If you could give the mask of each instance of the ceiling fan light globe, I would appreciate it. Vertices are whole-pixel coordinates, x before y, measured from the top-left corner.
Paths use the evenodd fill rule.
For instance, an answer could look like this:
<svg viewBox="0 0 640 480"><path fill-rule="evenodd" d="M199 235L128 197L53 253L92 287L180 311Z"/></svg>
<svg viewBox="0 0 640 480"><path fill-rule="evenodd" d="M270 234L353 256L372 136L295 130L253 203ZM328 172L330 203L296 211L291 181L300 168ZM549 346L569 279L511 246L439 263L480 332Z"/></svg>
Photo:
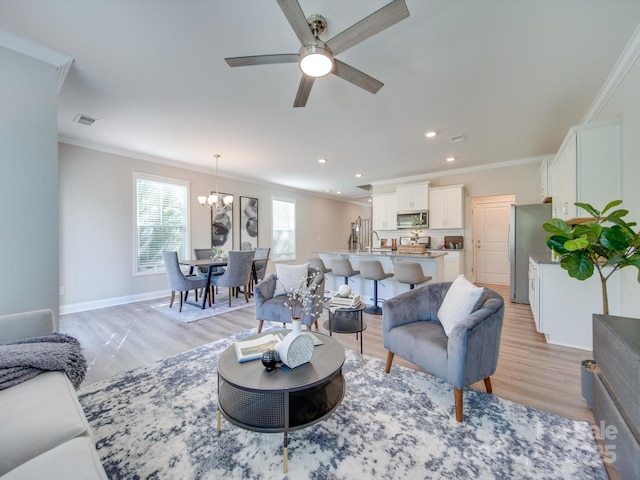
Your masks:
<svg viewBox="0 0 640 480"><path fill-rule="evenodd" d="M322 45L306 45L300 48L300 57L299 66L302 72L307 75L315 78L324 76L330 73L333 68L333 56L331 52Z"/></svg>

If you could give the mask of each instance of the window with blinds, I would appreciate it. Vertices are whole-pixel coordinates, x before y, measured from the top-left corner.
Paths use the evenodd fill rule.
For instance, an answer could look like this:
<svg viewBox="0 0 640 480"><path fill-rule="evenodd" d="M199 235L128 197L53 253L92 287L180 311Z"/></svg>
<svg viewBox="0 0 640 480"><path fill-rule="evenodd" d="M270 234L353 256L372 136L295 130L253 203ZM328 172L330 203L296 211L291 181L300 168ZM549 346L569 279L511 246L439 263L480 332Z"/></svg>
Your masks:
<svg viewBox="0 0 640 480"><path fill-rule="evenodd" d="M164 271L163 250L176 250L180 259L189 258L189 211L188 207L189 183L181 180L152 176L134 172L136 207L136 261L135 274L156 273Z"/></svg>
<svg viewBox="0 0 640 480"><path fill-rule="evenodd" d="M272 199L272 217L273 221L272 232L272 257L274 261L281 260L293 260L296 258L295 211L295 202L291 200Z"/></svg>

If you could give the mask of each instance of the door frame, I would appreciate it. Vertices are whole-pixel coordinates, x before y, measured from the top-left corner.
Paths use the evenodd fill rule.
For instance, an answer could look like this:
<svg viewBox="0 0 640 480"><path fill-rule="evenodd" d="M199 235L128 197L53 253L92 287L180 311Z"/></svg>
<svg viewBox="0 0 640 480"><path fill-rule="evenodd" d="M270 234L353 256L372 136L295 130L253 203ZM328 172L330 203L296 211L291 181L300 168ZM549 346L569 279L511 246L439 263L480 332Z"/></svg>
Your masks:
<svg viewBox="0 0 640 480"><path fill-rule="evenodd" d="M477 253L476 242L478 237L477 228L476 208L478 205L491 204L504 204L506 207L516 203L515 194L505 194L503 195L499 195L476 197L471 197L472 219L472 236L471 240L472 270L472 278L474 282L477 281Z"/></svg>

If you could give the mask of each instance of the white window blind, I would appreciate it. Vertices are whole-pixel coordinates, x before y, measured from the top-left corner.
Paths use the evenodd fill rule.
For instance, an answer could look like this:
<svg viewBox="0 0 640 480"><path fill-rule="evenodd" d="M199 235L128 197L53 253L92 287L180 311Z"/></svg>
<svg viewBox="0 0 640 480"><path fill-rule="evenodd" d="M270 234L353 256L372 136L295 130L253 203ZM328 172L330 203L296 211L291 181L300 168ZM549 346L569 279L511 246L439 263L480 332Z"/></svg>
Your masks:
<svg viewBox="0 0 640 480"><path fill-rule="evenodd" d="M273 209L272 214L273 223L272 230L272 254L274 260L292 260L296 258L295 211L295 202L290 200L273 199L272 204Z"/></svg>
<svg viewBox="0 0 640 480"><path fill-rule="evenodd" d="M188 207L189 183L183 181L135 173L136 221L136 273L156 273L164 270L163 257L163 250L177 250L179 259L188 258L189 246L189 214Z"/></svg>

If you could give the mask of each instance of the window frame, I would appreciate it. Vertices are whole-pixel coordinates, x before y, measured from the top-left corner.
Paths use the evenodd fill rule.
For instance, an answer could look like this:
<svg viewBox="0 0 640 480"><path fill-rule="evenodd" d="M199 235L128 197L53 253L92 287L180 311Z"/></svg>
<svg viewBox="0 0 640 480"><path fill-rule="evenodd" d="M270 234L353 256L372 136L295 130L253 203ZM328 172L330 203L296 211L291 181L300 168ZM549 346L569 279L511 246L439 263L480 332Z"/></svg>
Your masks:
<svg viewBox="0 0 640 480"><path fill-rule="evenodd" d="M184 236L182 240L182 247L185 251L178 251L179 258L182 258L190 252L191 243L190 200L190 181L186 180L134 171L132 180L133 188L133 273L134 276L142 276L160 274L165 272L164 264L160 264L155 268L140 270L139 258L140 248L140 237L138 211L139 211L138 194L138 181L144 181L153 182L175 186L184 187L184 201L185 201L183 226Z"/></svg>
<svg viewBox="0 0 640 480"><path fill-rule="evenodd" d="M271 257L273 262L284 262L296 260L297 256L297 207L295 199L282 197L273 196L271 200L272 207L271 208L272 214L271 237ZM275 238L276 226L275 204L277 202L292 204L293 211L293 226L292 230L293 238L293 252L289 254L280 254L277 250L277 242Z"/></svg>

